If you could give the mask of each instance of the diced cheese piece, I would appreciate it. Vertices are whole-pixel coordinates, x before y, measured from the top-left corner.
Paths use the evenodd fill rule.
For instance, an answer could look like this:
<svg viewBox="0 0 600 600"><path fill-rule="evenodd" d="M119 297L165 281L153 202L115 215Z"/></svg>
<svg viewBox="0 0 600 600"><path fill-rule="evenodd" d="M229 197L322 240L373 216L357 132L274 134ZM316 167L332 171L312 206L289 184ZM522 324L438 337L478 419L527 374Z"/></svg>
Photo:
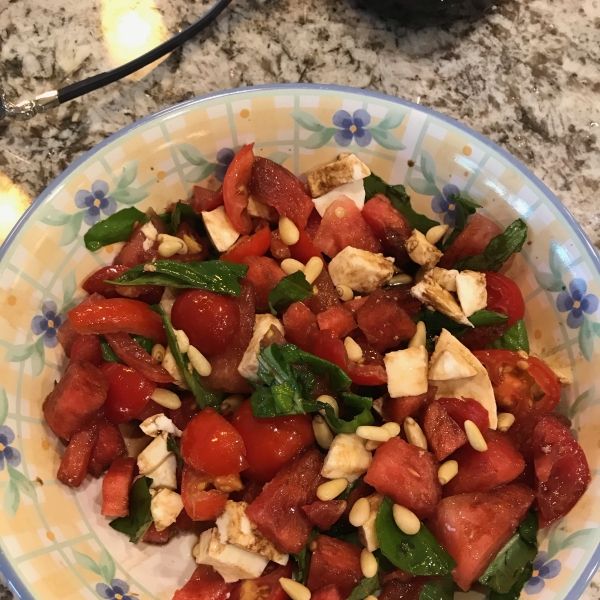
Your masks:
<svg viewBox="0 0 600 600"><path fill-rule="evenodd" d="M224 512L216 519L216 524L219 534L221 543L228 543L252 552L255 552L281 565L285 566L289 560L289 555L279 552L275 547L273 543L262 536L252 524L246 515L246 510L249 504L245 502L236 502L229 500L225 503Z"/></svg>
<svg viewBox="0 0 600 600"><path fill-rule="evenodd" d="M497 411L493 388L486 369L479 361L461 342L445 329L443 329L437 341L434 353L431 358L431 362L435 363L440 355L445 351L449 352L456 358L469 363L476 371L476 375L460 379L442 380L430 379L430 385L437 387L436 398L445 397L459 398L463 397L475 399L486 408L489 414L490 427L495 430L497 426Z"/></svg>
<svg viewBox="0 0 600 600"><path fill-rule="evenodd" d="M161 465L168 457L171 454L167 447L167 433L163 433L157 437L142 451L138 457L137 463L141 475L146 475Z"/></svg>
<svg viewBox="0 0 600 600"><path fill-rule="evenodd" d="M371 293L380 287L392 277L394 272L393 264L384 258L382 254L378 254L348 246L336 255L329 264L329 273L334 285L346 285L356 292L365 293Z"/></svg>
<svg viewBox="0 0 600 600"><path fill-rule="evenodd" d="M233 226L227 215L223 206L221 206L211 211L202 211L202 217L212 243L219 252L225 252L233 245L240 235Z"/></svg>
<svg viewBox="0 0 600 600"><path fill-rule="evenodd" d="M197 563L212 566L223 578L226 583L232 583L244 579L255 579L261 575L269 561L265 556L245 550L231 544L223 544L217 527L202 532L198 544L193 551Z"/></svg>
<svg viewBox="0 0 600 600"><path fill-rule="evenodd" d="M430 279L426 278L413 286L410 291L413 296L422 302L444 314L453 320L461 324L473 327L469 320L467 319L458 303L451 294L437 283Z"/></svg>
<svg viewBox="0 0 600 600"><path fill-rule="evenodd" d="M427 370L428 368L428 354L425 346L418 346L387 353L384 357L384 362L388 380L388 392L391 398L396 398L406 396L415 396L427 392L428 386Z"/></svg>
<svg viewBox="0 0 600 600"><path fill-rule="evenodd" d="M252 381L258 381L258 356L260 352L260 342L272 326L275 326L281 333L285 335L285 331L283 325L277 318L270 314L256 314L253 335L249 344L242 358L238 367L238 371L243 377Z"/></svg>
<svg viewBox="0 0 600 600"><path fill-rule="evenodd" d="M169 489L162 489L152 497L150 509L153 520L157 531L161 531L173 524L184 507L181 496L177 493Z"/></svg>
<svg viewBox="0 0 600 600"><path fill-rule="evenodd" d="M426 238L419 230L415 229L410 237L406 242L406 249L412 261L422 266L428 270L433 268L439 261L444 254L433 245Z"/></svg>
<svg viewBox="0 0 600 600"><path fill-rule="evenodd" d="M448 381L446 380L459 379L476 376L477 372L476 369L460 355L454 355L447 349L436 355L435 361L431 361L429 367L429 378L431 379Z"/></svg>
<svg viewBox="0 0 600 600"><path fill-rule="evenodd" d="M334 162L314 170L307 175L309 189L312 197L317 198L342 185L363 179L371 174L370 169L353 154L348 154Z"/></svg>
<svg viewBox="0 0 600 600"><path fill-rule="evenodd" d="M443 288L450 292L457 292L456 283L456 278L459 272L455 269L449 270L438 267L435 267L425 273L425 278L430 279L439 284Z"/></svg>
<svg viewBox="0 0 600 600"><path fill-rule="evenodd" d="M160 413L161 414L154 415L148 418L140 424L140 429L147 435L153 437L157 437L161 432L165 432L179 438L183 434L174 424L172 420L165 416L164 414Z"/></svg>
<svg viewBox="0 0 600 600"><path fill-rule="evenodd" d="M178 295L175 289L170 287L166 287L161 298L160 304L169 318L171 317L172 308L176 300Z"/></svg>
<svg viewBox="0 0 600 600"><path fill-rule="evenodd" d="M370 508L370 514L368 520L363 525L358 528L359 537L364 546L369 552L373 552L380 547L376 531L376 519L378 511L384 498L383 494L375 493L367 497Z"/></svg>
<svg viewBox="0 0 600 600"><path fill-rule="evenodd" d="M456 278L456 289L459 302L466 317L470 317L473 313L486 307L487 303L486 277L484 273L466 270L459 273Z"/></svg>
<svg viewBox="0 0 600 600"><path fill-rule="evenodd" d="M181 388L186 390L189 389L178 367L170 348L167 348L162 362L162 366L173 378L176 385Z"/></svg>
<svg viewBox="0 0 600 600"><path fill-rule="evenodd" d="M272 214L270 210L269 206L257 200L251 195L248 198L248 213L251 217L255 217L262 218L269 220Z"/></svg>
<svg viewBox="0 0 600 600"><path fill-rule="evenodd" d="M313 199L314 206L319 214L323 216L326 210L335 200L341 196L343 196L352 200L361 211L364 206L365 198L366 197L363 179L357 180L337 187L318 198Z"/></svg>
<svg viewBox="0 0 600 600"><path fill-rule="evenodd" d="M367 471L372 461L372 454L365 449L365 440L354 434L338 434L334 439L327 453L321 473L322 476L328 479L346 478L350 483L354 481Z"/></svg>
<svg viewBox="0 0 600 600"><path fill-rule="evenodd" d="M177 471L177 460L175 454L171 453L162 464L145 475L153 480L150 486L151 489L160 489L164 488L173 490L177 490L177 479L176 475Z"/></svg>
<svg viewBox="0 0 600 600"><path fill-rule="evenodd" d="M146 238L143 243L143 249L146 251L152 248L158 236L158 232L151 220L149 221L140 228L145 237Z"/></svg>

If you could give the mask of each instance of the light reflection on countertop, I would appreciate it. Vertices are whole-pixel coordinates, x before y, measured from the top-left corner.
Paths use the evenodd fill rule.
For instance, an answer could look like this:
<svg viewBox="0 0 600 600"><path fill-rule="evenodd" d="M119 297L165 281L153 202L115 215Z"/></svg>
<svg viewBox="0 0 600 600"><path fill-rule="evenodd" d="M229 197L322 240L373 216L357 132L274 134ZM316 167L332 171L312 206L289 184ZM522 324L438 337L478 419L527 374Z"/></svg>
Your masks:
<svg viewBox="0 0 600 600"><path fill-rule="evenodd" d="M31 198L21 186L14 182L6 175L0 171L0 245L5 239L18 220L31 203Z"/></svg>

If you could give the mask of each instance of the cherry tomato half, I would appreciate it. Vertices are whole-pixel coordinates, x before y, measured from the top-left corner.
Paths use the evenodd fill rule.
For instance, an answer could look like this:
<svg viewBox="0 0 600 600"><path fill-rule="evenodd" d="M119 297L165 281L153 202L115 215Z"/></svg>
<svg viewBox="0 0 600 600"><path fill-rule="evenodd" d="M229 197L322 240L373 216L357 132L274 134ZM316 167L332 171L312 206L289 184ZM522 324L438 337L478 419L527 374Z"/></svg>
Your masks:
<svg viewBox="0 0 600 600"><path fill-rule="evenodd" d="M509 318L507 323L509 327L524 317L525 311L525 303L520 290L516 283L507 277L494 272L486 272L487 305L487 309L493 311L508 315Z"/></svg>
<svg viewBox="0 0 600 600"><path fill-rule="evenodd" d="M249 256L263 256L269 250L271 242L271 232L268 225L258 230L254 235L248 236L244 236L238 240L234 246L219 258L224 261L236 263L242 263L243 259Z"/></svg>
<svg viewBox="0 0 600 600"><path fill-rule="evenodd" d="M226 502L228 498L228 494L215 489L206 489L212 485L213 478L208 475L197 471L188 465L183 468L182 476L181 491L183 504L186 512L193 521L207 521L216 519L223 511Z"/></svg>
<svg viewBox="0 0 600 600"><path fill-rule="evenodd" d="M251 231L252 227L252 223L247 209L248 203L248 187L250 180L254 159L253 149L254 143L245 146L235 155L227 170L223 183L223 196L226 213L236 231L244 235L248 235Z"/></svg>

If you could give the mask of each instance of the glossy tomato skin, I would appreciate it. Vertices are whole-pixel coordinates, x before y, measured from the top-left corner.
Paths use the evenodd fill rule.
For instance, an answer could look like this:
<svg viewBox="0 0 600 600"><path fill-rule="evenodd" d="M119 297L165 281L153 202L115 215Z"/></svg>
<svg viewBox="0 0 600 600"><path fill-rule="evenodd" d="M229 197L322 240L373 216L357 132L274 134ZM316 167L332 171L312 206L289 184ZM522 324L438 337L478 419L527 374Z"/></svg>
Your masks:
<svg viewBox="0 0 600 600"><path fill-rule="evenodd" d="M181 440L181 451L184 461L197 470L212 476L228 475L238 473L248 467L248 463L245 457L246 453L246 448L242 437L233 426L213 409L209 407L202 411L191 420L183 433Z"/></svg>
<svg viewBox="0 0 600 600"><path fill-rule="evenodd" d="M252 223L247 209L248 201L248 187L252 171L252 167L255 160L253 150L254 143L245 146L235 155L227 170L223 183L223 196L226 213L236 231L244 235L248 235L251 231L252 227Z"/></svg>
<svg viewBox="0 0 600 600"><path fill-rule="evenodd" d="M287 600L288 596L283 590L279 582L280 578L292 578L292 563L290 560L286 566L279 566L272 572L252 580L245 580L238 583L232 593L230 600Z"/></svg>
<svg viewBox="0 0 600 600"><path fill-rule="evenodd" d="M184 506L186 512L193 521L208 521L216 519L222 512L228 497L227 493L214 489L207 489L212 483L213 478L192 468L188 465L185 465L182 472L181 493Z"/></svg>
<svg viewBox="0 0 600 600"><path fill-rule="evenodd" d="M246 456L249 466L244 472L245 476L261 483L267 483L304 448L314 444L315 440L309 415L292 415L283 417L267 418L257 418L253 416L250 400L246 400L234 414L231 423L237 430L243 438L246 449Z"/></svg>
<svg viewBox="0 0 600 600"><path fill-rule="evenodd" d="M111 422L117 424L127 422L134 418L143 410L156 388L156 384L150 381L133 369L117 363L106 363L101 366L101 370L109 381L108 393L104 406L105 417Z"/></svg>
<svg viewBox="0 0 600 600"><path fill-rule="evenodd" d="M99 367L104 361L101 348L100 339L98 335L81 335L76 338L71 347L70 360L69 364L77 361L90 363L97 367Z"/></svg>
<svg viewBox="0 0 600 600"><path fill-rule="evenodd" d="M516 283L507 277L503 275L493 272L485 272L486 278L487 300L487 309L493 311L508 315L509 317L507 324L509 327L515 324L518 320L523 318L525 313L525 303L520 290Z"/></svg>
<svg viewBox="0 0 600 600"><path fill-rule="evenodd" d="M115 285L107 283L104 281L115 279L129 270L129 267L122 265L111 265L102 267L90 275L83 283L81 287L89 294L97 293L102 294L105 298L118 297Z"/></svg>
<svg viewBox="0 0 600 600"><path fill-rule="evenodd" d="M224 254L220 258L221 260L236 263L242 263L244 258L251 256L263 256L269 249L271 245L271 232L269 227L265 226L260 229L254 234L250 236L244 236L231 248Z"/></svg>
<svg viewBox="0 0 600 600"><path fill-rule="evenodd" d="M223 579L211 566L203 565L199 565L194 572L190 580L180 589L175 592L172 600L228 600L234 587L237 584L229 583L225 583Z"/></svg>
<svg viewBox="0 0 600 600"><path fill-rule="evenodd" d="M191 344L206 356L212 356L223 351L233 339L238 328L239 320L239 304L233 297L202 290L188 290L179 295L172 308L171 320L174 327L183 330L187 335Z"/></svg>

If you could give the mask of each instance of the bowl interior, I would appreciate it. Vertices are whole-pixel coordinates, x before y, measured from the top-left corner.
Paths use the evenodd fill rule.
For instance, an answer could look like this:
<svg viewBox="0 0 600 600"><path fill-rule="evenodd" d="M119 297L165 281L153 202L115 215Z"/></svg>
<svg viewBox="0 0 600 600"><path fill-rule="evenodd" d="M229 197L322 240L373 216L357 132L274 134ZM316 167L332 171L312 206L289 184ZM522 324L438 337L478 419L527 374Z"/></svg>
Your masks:
<svg viewBox="0 0 600 600"><path fill-rule="evenodd" d="M598 257L580 229L555 197L521 165L481 136L432 111L388 97L358 90L313 86L270 86L214 95L182 104L146 119L109 138L73 165L40 197L2 249L0 275L0 439L5 449L0 454L0 532L0 567L24 599L113 598L115 593L168 600L193 572L192 536L181 536L162 548L129 544L125 537L109 528L100 513L100 481L88 479L76 493L56 482L61 446L42 421L41 403L60 375L66 359L56 340L56 330L68 311L84 294L78 285L94 270L112 260L118 248L108 247L93 254L84 249L83 235L92 223L117 209L133 206L143 210L151 206L159 211L170 202L189 197L194 183L218 185L234 152L243 144L255 142L255 152L282 164L299 175L334 158L342 151L352 151L386 181L405 184L417 210L443 222L452 219L451 184L481 204L485 214L504 227L520 215L530 227L529 240L507 273L518 282L527 303L526 321L533 352L545 358L574 381L563 392L560 408L573 422L573 430L585 450L594 476L589 490L567 518L541 533L544 562L552 561L550 576L531 579L525 592L546 599L578 598L598 563L597 549L600 538L597 471L600 461L598 438L600 407L594 381L600 365L598 314L586 313L600 293Z"/></svg>

